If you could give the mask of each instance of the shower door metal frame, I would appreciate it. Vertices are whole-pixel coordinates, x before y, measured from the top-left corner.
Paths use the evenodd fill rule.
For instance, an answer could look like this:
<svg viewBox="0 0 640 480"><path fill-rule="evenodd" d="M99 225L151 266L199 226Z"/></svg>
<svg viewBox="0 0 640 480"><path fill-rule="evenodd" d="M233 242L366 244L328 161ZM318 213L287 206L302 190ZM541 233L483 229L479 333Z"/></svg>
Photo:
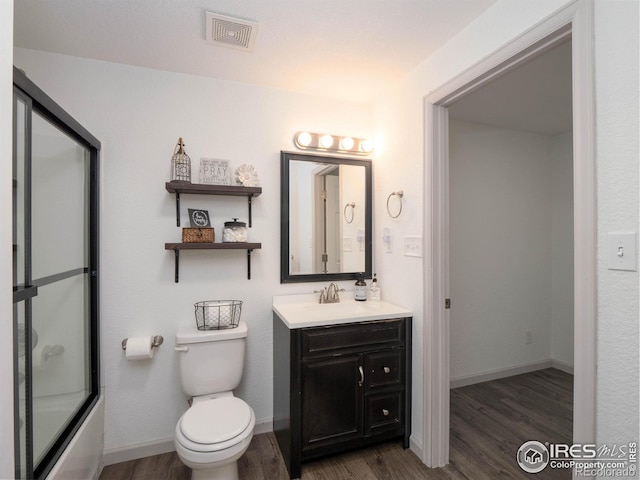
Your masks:
<svg viewBox="0 0 640 480"><path fill-rule="evenodd" d="M14 67L13 75L14 91L13 129L15 138L17 123L17 103L19 98L25 105L25 206L24 210L25 224L25 280L23 285L16 285L16 256L14 255L14 398L14 421L16 478L20 478L21 470L25 470L28 479L40 479L45 478L88 415L98 399L100 386L99 369L99 170L100 142L21 72ZM33 442L32 381L29 374L31 370L31 328L32 322L31 299L37 296L39 287L84 273L88 274L89 288L89 317L88 321L89 335L89 395L36 467L33 463ZM88 150L89 154L88 225L88 266L34 280L31 275L31 116L33 111ZM21 465L19 403L17 304L24 301L25 341L25 416L26 446L25 465ZM13 157L14 173L17 165L17 147L14 143ZM14 204L14 232L16 232L16 213Z"/></svg>

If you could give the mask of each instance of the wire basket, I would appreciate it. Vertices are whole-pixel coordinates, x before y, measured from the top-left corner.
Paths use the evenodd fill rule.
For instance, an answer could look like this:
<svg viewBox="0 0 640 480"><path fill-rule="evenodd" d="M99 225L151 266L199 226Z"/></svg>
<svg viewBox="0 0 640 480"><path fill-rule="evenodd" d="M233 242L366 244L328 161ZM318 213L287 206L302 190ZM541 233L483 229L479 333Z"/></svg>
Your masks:
<svg viewBox="0 0 640 480"><path fill-rule="evenodd" d="M240 319L242 306L243 301L233 300L214 300L212 301L202 301L194 304L196 322L198 330L214 330L238 327Z"/></svg>

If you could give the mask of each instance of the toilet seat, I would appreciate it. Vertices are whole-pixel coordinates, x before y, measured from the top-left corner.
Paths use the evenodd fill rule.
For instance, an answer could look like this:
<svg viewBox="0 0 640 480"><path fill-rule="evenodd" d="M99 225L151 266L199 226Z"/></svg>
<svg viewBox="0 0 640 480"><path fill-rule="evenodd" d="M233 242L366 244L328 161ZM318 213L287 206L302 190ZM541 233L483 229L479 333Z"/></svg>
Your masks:
<svg viewBox="0 0 640 480"><path fill-rule="evenodd" d="M255 422L255 417L251 408L241 399L234 397L219 397L194 404L181 418L176 427L176 439L184 448L196 452L215 452L233 447L247 437L252 435Z"/></svg>

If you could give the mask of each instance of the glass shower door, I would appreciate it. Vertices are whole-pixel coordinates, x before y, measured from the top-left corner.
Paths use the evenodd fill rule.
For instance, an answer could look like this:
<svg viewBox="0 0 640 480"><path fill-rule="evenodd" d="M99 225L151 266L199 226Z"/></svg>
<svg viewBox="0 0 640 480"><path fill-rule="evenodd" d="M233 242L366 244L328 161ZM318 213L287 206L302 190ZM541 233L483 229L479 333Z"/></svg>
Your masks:
<svg viewBox="0 0 640 480"><path fill-rule="evenodd" d="M48 450L90 393L88 349L89 342L88 287L88 181L89 151L34 112L32 120L31 207L31 261L33 283L38 286L38 295L32 300L32 327L40 340L33 350L31 374L33 393L33 447L34 465L38 465Z"/></svg>
<svg viewBox="0 0 640 480"><path fill-rule="evenodd" d="M17 478L44 478L68 443L97 396L97 219L96 186L97 150L85 142L22 91L16 89L14 107L14 319L16 330L16 366L18 382L16 405Z"/></svg>

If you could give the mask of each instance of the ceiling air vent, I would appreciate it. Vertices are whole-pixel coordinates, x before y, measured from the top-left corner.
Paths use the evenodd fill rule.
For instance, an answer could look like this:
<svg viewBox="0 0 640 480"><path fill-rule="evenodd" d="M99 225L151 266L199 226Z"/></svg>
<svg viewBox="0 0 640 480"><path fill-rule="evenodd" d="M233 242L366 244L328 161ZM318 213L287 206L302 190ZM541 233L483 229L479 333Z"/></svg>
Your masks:
<svg viewBox="0 0 640 480"><path fill-rule="evenodd" d="M253 50L254 45L258 29L258 23L210 12L206 12L206 38L208 43L226 47L249 51Z"/></svg>

